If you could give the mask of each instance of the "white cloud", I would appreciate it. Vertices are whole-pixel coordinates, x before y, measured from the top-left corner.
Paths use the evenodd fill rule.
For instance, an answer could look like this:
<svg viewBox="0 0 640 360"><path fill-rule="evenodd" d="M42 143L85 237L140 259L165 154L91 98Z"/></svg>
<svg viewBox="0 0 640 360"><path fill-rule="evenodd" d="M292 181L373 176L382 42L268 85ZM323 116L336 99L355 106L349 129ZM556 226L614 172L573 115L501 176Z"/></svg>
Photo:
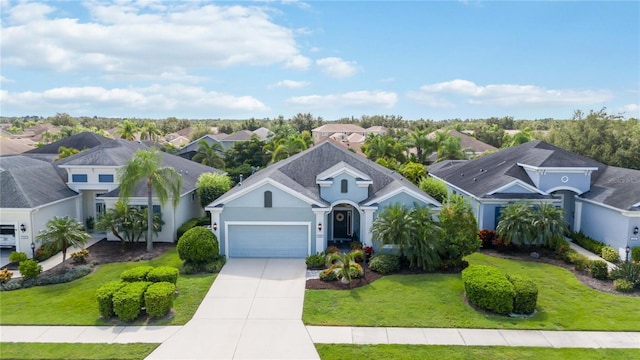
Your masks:
<svg viewBox="0 0 640 360"><path fill-rule="evenodd" d="M392 92L378 91L356 91L344 93L325 95L312 95L288 98L287 103L290 105L316 109L360 107L373 107L392 108L397 103L397 94Z"/></svg>
<svg viewBox="0 0 640 360"><path fill-rule="evenodd" d="M283 80L269 86L269 88L288 88L292 89L305 87L311 84L309 83L311 82L301 81L287 80Z"/></svg>
<svg viewBox="0 0 640 360"><path fill-rule="evenodd" d="M456 79L456 80L421 86L420 91L409 92L408 97L430 106L429 102L435 99L441 99L435 103L443 102L453 106L453 99L443 97L447 95L461 98L469 104L488 105L511 107L529 105L559 106L564 105L578 105L601 104L613 98L612 92L604 90L548 89L533 85L501 84L493 84L481 86L467 80Z"/></svg>
<svg viewBox="0 0 640 360"><path fill-rule="evenodd" d="M118 109L124 113L139 111L154 111L159 110L188 112L196 110L211 112L227 112L244 113L264 111L270 110L267 106L256 98L249 96L238 96L212 91L208 91L200 87L186 86L178 84L169 85L152 85L147 87L129 88L117 88L109 89L95 86L54 88L41 92L34 92L30 91L17 93L1 92L1 106L33 110L44 109L48 111L71 109L78 111L92 111L106 107Z"/></svg>
<svg viewBox="0 0 640 360"><path fill-rule="evenodd" d="M59 71L98 71L110 74L156 74L172 72L177 68L184 72L192 69L206 67L222 67L240 65L263 66L281 63L288 67L299 69L307 69L312 61L300 55L292 30L273 22L266 11L258 7L244 6L222 6L189 2L167 3L145 0L146 1L113 3L91 2L83 3L92 18L88 23L75 18L51 18L52 7L40 3L20 3L6 10L14 21L29 22L22 25L3 25L1 33L2 59L5 64Z"/></svg>
<svg viewBox="0 0 640 360"><path fill-rule="evenodd" d="M323 72L329 76L335 78L344 78L352 76L359 71L358 70L357 63L354 61L346 61L340 58L336 57L330 57L316 60L316 64L320 67Z"/></svg>
<svg viewBox="0 0 640 360"><path fill-rule="evenodd" d="M640 118L640 105L632 103L633 104L627 104L621 107L618 111L623 114L626 118Z"/></svg>
<svg viewBox="0 0 640 360"><path fill-rule="evenodd" d="M14 83L15 81L4 76L0 75L0 83Z"/></svg>

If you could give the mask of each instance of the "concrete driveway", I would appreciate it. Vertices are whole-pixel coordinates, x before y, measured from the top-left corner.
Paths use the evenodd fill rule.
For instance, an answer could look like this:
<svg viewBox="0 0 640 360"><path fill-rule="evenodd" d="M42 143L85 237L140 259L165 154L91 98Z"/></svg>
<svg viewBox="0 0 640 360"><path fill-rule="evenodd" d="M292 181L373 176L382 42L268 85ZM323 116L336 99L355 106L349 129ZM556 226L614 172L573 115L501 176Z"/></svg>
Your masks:
<svg viewBox="0 0 640 360"><path fill-rule="evenodd" d="M192 319L179 331L164 342L147 359L319 359L311 338L301 320L304 297L306 265L303 259L229 259Z"/></svg>

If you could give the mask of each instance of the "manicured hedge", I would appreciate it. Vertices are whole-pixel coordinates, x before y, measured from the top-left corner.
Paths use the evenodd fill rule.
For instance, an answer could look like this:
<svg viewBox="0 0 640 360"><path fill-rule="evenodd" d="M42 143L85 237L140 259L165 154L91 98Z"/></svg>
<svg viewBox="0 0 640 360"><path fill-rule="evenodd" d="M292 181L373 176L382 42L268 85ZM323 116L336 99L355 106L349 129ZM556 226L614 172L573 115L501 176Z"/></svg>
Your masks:
<svg viewBox="0 0 640 360"><path fill-rule="evenodd" d="M517 276L509 276L506 278L512 283L515 294L513 300L513 313L518 314L530 314L534 312L536 307L538 294L538 288L534 281Z"/></svg>
<svg viewBox="0 0 640 360"><path fill-rule="evenodd" d="M121 281L112 281L102 286L97 290L96 295L98 303L99 311L103 317L108 319L114 315L113 306L113 295L123 287L127 284Z"/></svg>
<svg viewBox="0 0 640 360"><path fill-rule="evenodd" d="M144 293L151 283L149 282L139 281L141 282L132 282L127 284L119 290L113 294L113 308L114 312L121 321L131 321L135 319L139 316L144 300Z"/></svg>
<svg viewBox="0 0 640 360"><path fill-rule="evenodd" d="M631 250L631 258L633 261L640 262L640 246L636 247L633 247Z"/></svg>
<svg viewBox="0 0 640 360"><path fill-rule="evenodd" d="M515 293L513 285L507 279L498 269L492 267L481 265L470 266L462 271L462 278L466 295L470 303L480 308L500 314L508 314L513 312L513 300Z"/></svg>
<svg viewBox="0 0 640 360"><path fill-rule="evenodd" d="M595 240L587 236L580 232L576 233L571 234L572 241L587 250L597 255L601 254L602 250L606 245L603 243Z"/></svg>
<svg viewBox="0 0 640 360"><path fill-rule="evenodd" d="M606 262L601 260L593 260L589 262L589 270L591 274L592 277L600 280L604 280L608 279L608 267Z"/></svg>
<svg viewBox="0 0 640 360"><path fill-rule="evenodd" d="M166 282L171 283L175 285L177 282L179 272L177 268L166 266L162 266L151 269L148 273L145 280L155 283L162 282Z"/></svg>
<svg viewBox="0 0 640 360"><path fill-rule="evenodd" d="M609 246L606 246L602 248L600 255L603 259L610 262L615 263L619 262L620 258L618 253L613 247Z"/></svg>
<svg viewBox="0 0 640 360"><path fill-rule="evenodd" d="M395 255L385 254L380 254L373 256L369 263L369 267L374 271L384 275L392 273L400 270L400 261L399 257Z"/></svg>
<svg viewBox="0 0 640 360"><path fill-rule="evenodd" d="M126 270L120 274L121 280L127 282L133 282L146 281L147 275L154 268L151 266L139 266Z"/></svg>
<svg viewBox="0 0 640 360"><path fill-rule="evenodd" d="M144 296L146 312L149 316L158 318L167 314L171 309L173 305L174 294L176 288L174 284L169 282L158 282L150 285L146 290Z"/></svg>

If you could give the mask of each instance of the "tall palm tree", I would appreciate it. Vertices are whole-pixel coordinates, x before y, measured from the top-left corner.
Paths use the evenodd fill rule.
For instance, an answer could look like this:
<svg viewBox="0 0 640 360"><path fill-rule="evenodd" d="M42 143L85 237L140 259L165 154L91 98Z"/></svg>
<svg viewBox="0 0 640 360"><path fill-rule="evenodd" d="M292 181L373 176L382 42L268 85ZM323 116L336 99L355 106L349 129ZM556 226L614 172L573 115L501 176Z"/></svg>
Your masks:
<svg viewBox="0 0 640 360"><path fill-rule="evenodd" d="M57 216L47 222L45 229L41 230L36 237L37 240L41 242L42 246L48 249L55 251L61 250L63 255L63 268L65 265L67 249L70 247L75 247L84 245L91 237L84 229L82 223L68 216L62 217L57 217Z"/></svg>
<svg viewBox="0 0 640 360"><path fill-rule="evenodd" d="M203 139L198 142L198 148L197 152L192 159L194 161L206 165L217 168L224 168L225 164L222 158L221 153L223 150L222 146L219 142L215 141L210 144L205 140Z"/></svg>
<svg viewBox="0 0 640 360"><path fill-rule="evenodd" d="M514 202L509 204L502 210L496 230L497 235L508 244L525 245L531 244L533 239L537 238L537 232L533 222L535 215L529 204L521 202Z"/></svg>
<svg viewBox="0 0 640 360"><path fill-rule="evenodd" d="M122 139L129 140L134 140L135 138L135 134L139 132L140 130L138 126L133 122L129 120L124 120L122 123L118 124L116 132Z"/></svg>
<svg viewBox="0 0 640 360"><path fill-rule="evenodd" d="M277 145L273 151L272 156L272 162L276 162L283 159L287 158L295 154L307 149L307 144L301 136L297 134L291 134L286 137L278 141Z"/></svg>
<svg viewBox="0 0 640 360"><path fill-rule="evenodd" d="M161 130L157 128L157 123L154 121L145 121L143 125L139 130L140 130L140 137L143 141L147 139L152 141L157 142L158 138L162 134Z"/></svg>
<svg viewBox="0 0 640 360"><path fill-rule="evenodd" d="M437 161L450 160L457 160L466 159L466 155L462 148L460 139L449 135L443 139L438 143L437 154Z"/></svg>
<svg viewBox="0 0 640 360"><path fill-rule="evenodd" d="M430 154L432 152L436 150L435 142L428 138L427 137L428 131L426 130L415 129L414 131L408 133L405 138L404 141L407 147L416 149L416 157L419 163L426 164L426 159Z"/></svg>
<svg viewBox="0 0 640 360"><path fill-rule="evenodd" d="M120 169L120 200L128 202L129 197L133 194L136 187L140 182L144 180L147 191L147 209L153 210L153 197L154 192L162 205L171 197L173 201L174 209L180 201L180 192L182 184L182 179L179 173L173 168L161 166L162 160L161 155L157 149L153 148L149 150L138 149L133 157L124 167ZM152 235L153 233L153 211L148 211L146 242L147 240L147 251L153 251Z"/></svg>
<svg viewBox="0 0 640 360"><path fill-rule="evenodd" d="M538 236L537 245L554 246L560 238L561 240L568 229L568 225L564 216L564 210L557 208L552 203L540 203L537 207L533 221L533 224L537 230Z"/></svg>

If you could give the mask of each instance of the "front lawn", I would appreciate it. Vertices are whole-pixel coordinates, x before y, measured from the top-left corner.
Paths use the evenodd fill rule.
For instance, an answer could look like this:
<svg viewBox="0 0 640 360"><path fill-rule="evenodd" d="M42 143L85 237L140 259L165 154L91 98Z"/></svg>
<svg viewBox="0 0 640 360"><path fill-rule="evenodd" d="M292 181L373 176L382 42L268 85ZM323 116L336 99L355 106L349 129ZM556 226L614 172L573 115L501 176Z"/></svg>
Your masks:
<svg viewBox="0 0 640 360"><path fill-rule="evenodd" d="M590 360L613 359L627 359L640 358L640 349L599 349L565 348L558 349L533 347L470 346L400 345L350 345L316 344L316 348L322 360L354 359L358 358L382 360L387 359L399 360L428 359L488 359L492 360L507 359L573 359Z"/></svg>
<svg viewBox="0 0 640 360"><path fill-rule="evenodd" d="M75 343L0 343L0 354L2 358L11 359L115 359L131 359L133 360L146 358L159 344L136 343L132 344L97 344Z"/></svg>
<svg viewBox="0 0 640 360"><path fill-rule="evenodd" d="M367 286L348 291L332 290L306 290L303 319L306 325L417 327L504 328L510 329L639 331L640 327L640 298L606 293L591 289L578 281L573 274L565 269L544 263L508 260L476 253L466 258L470 264L480 264L494 266L506 273L529 277L538 283L539 293L536 315L528 319L518 319L484 314L475 310L464 302L463 287L460 274L431 274L386 276Z"/></svg>
<svg viewBox="0 0 640 360"><path fill-rule="evenodd" d="M179 267L181 262L177 254L177 249L173 248L158 258L142 262L113 263L102 265L97 270L83 278L69 283L29 288L6 292L0 292L0 324L5 325L112 325L117 322L103 320L100 316L95 295L97 288L110 281L119 279L120 274L127 269L142 265ZM159 325L183 325L192 317L216 277L213 273L204 275L180 275L177 285L179 294L174 301L175 316L156 320L148 324ZM134 325L139 325L143 322L133 322Z"/></svg>

